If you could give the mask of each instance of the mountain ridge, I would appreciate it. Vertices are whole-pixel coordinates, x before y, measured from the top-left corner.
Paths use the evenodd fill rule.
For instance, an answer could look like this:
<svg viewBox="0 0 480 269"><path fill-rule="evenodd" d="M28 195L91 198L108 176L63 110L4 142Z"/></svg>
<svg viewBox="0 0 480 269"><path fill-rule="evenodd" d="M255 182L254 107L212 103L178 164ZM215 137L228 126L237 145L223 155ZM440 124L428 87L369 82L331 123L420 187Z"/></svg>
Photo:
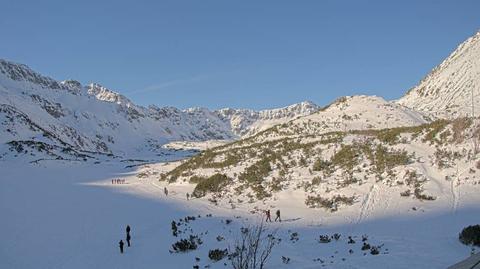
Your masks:
<svg viewBox="0 0 480 269"><path fill-rule="evenodd" d="M162 145L175 141L233 140L245 135L250 135L278 123L315 112L319 107L310 102L306 102L276 109L258 111L243 109L210 110L205 108L193 108L182 110L172 107L159 107L152 105L145 107L137 105L124 95L96 83L91 83L85 86L74 80L58 81L35 72L26 65L0 59L0 104L4 106L0 114L3 127L0 131L2 144L14 141L40 141L44 143L58 145L58 140L48 138L59 137L70 147L77 150L94 151L105 154L136 155L144 151L151 154L161 149ZM43 137L41 132L47 132L55 135ZM32 135L32 129L40 133ZM41 131L33 126L42 126ZM29 120L22 120L25 116ZM22 132L17 130L31 130Z"/></svg>
<svg viewBox="0 0 480 269"><path fill-rule="evenodd" d="M380 97L359 95L341 98L322 108L310 101L306 101L281 108L260 110L226 108L215 110L197 107L181 110L175 107L139 106L125 96L98 83L83 84L74 80L57 81L34 71L26 65L0 59L0 121L3 127L0 131L1 144L16 141L50 143L75 149L108 154L128 155L161 154L162 146L174 141L234 140L262 135L266 140L296 133L314 135L337 131L367 130L413 126L425 124L439 118L452 119L473 114L472 105L480 106L479 92L480 80L480 31L459 45L440 65L435 68L415 87L398 100L387 101ZM282 130L276 133L271 130Z"/></svg>

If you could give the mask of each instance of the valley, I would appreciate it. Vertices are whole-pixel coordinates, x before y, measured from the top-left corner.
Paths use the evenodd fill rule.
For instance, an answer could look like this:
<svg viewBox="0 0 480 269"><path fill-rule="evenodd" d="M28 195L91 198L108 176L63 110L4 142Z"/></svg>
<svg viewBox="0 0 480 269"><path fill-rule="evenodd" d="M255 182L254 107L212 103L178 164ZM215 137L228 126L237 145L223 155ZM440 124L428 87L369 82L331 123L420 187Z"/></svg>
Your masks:
<svg viewBox="0 0 480 269"><path fill-rule="evenodd" d="M323 108L308 100L280 108L261 110L230 108L214 110L196 107L182 110L174 107L139 106L123 95L96 83L84 85L74 80L58 81L40 74L23 64L0 59L0 214L4 219L0 225L5 234L0 247L0 259L4 268L155 268L159 266L185 268L230 268L239 254L241 238L261 227L264 242L273 242L275 247L270 254L267 268L445 268L477 251L477 247L462 245L457 237L462 228L478 222L480 195L480 119L474 109L480 105L478 94L480 83L480 31L464 42L418 84L398 100L386 100L379 96L356 95L339 97ZM117 244L127 223L133 227L133 246L127 248L124 256L118 256ZM265 222L267 209L274 216L279 209L282 221Z"/></svg>

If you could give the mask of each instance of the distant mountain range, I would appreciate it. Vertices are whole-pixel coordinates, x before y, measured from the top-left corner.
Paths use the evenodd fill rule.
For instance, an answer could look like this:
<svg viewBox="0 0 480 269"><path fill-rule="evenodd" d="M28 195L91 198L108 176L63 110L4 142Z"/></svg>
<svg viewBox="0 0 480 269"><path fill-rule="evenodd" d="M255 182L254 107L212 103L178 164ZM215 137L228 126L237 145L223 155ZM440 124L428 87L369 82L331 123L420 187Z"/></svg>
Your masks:
<svg viewBox="0 0 480 269"><path fill-rule="evenodd" d="M156 151L164 144L171 141L231 140L256 133L274 125L302 116L308 115L318 110L318 106L310 102L305 102L277 109L259 111L229 108L213 111L203 108L193 108L182 110L172 107L161 107L151 106L147 108L135 104L126 97L95 83L84 86L77 81L69 80L60 82L35 72L25 65L15 63L0 59L0 143L20 143L28 148L34 145L52 146L76 150L124 156L134 156Z"/></svg>
<svg viewBox="0 0 480 269"><path fill-rule="evenodd" d="M480 31L460 45L453 53L401 99L389 102L379 97L357 96L341 98L323 109L308 101L281 108L260 111L227 108L213 111L205 108L193 108L182 110L173 107L141 106L135 104L125 96L95 83L84 85L75 80L58 81L35 72L25 65L0 59L0 142L4 153L15 148L17 152L27 153L32 150L46 149L55 158L71 151L96 153L127 157L155 154L168 142L179 141L235 140L252 136L276 125L288 125L291 132L303 130L315 134L336 130L343 131L347 130L373 129L419 125L438 118L454 118L472 114L472 101L480 113Z"/></svg>

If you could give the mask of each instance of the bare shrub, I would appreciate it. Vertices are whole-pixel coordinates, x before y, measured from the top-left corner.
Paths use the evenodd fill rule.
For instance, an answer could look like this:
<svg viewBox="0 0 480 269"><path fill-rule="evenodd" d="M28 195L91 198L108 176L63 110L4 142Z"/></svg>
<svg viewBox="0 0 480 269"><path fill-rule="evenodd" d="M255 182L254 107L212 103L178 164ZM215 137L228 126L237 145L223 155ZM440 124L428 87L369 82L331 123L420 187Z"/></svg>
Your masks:
<svg viewBox="0 0 480 269"><path fill-rule="evenodd" d="M276 231L271 232L266 228L263 219L260 224L252 226L241 228L240 238L236 240L233 246L231 246L229 251L231 262L233 269L263 269L266 265L274 246L278 244L280 240L275 237Z"/></svg>

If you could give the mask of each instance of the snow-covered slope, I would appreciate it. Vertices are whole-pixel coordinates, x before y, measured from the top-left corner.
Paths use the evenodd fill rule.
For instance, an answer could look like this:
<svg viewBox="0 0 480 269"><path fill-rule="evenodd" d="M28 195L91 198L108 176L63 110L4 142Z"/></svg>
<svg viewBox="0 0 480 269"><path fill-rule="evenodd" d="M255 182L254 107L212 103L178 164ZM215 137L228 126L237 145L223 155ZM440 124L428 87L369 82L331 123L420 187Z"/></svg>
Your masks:
<svg viewBox="0 0 480 269"><path fill-rule="evenodd" d="M265 209L281 209L283 222L267 223L270 230L277 231L278 244L268 263L269 268L444 268L470 253L470 248L457 242L460 229L478 220L480 195L479 127L472 118L429 121L430 116L452 118L468 113L468 88L478 83L478 34L465 43L417 87L398 102L389 102L375 96L342 97L325 108L306 102L279 109L261 111L226 109L216 111L200 108L181 110L172 107L138 106L126 97L97 84L83 85L73 80L59 82L34 72L26 66L0 60L0 170L4 174L0 183L0 214L5 220L0 223L0 230L7 231L0 246L0 267L11 268L140 268L168 267L189 268L226 268L231 264L227 258L216 262L208 254L215 248L232 250L245 228L263 218ZM160 155L160 163L136 164L137 160L104 158L105 162L92 161L80 162L43 160L27 165L20 159L1 158L10 150L17 154L45 152L55 159L74 157L86 159L90 155L109 154L132 158L149 154ZM175 253L171 244L190 236L199 236L204 243L187 253ZM117 245L127 223L133 226L133 245L123 254L118 254ZM172 234L172 219L180 228L180 236ZM204 150L190 159L180 160L194 150ZM377 253L364 248L367 242L378 249ZM166 157L164 149L176 152ZM168 196L163 193L164 187L170 190ZM232 143L227 140L244 137Z"/></svg>
<svg viewBox="0 0 480 269"><path fill-rule="evenodd" d="M250 136L269 128L277 124L285 123L286 121L294 119L298 117L309 115L319 110L319 107L315 104L309 101L306 101L301 103L296 104L282 108L258 111L242 109L231 109L227 108L216 111L216 114L223 120L231 126L233 132L239 137Z"/></svg>
<svg viewBox="0 0 480 269"><path fill-rule="evenodd" d="M410 90L407 94L398 101L399 104L442 118L455 118L461 116L472 116L472 92L473 94L473 103L475 107L480 108L480 31L460 45L454 52L421 81L419 85Z"/></svg>
<svg viewBox="0 0 480 269"><path fill-rule="evenodd" d="M409 109L387 101L381 97L360 95L361 96L348 96L340 98L320 111L294 121L292 123L298 126L314 122L322 124L318 128L325 132L350 130L379 129L406 126L413 126L422 124L427 122L425 118L422 114Z"/></svg>
<svg viewBox="0 0 480 269"><path fill-rule="evenodd" d="M202 121L174 108L145 108L135 105L125 97L95 84L83 87L78 82L70 81L60 83L37 74L25 66L3 61L1 61L0 87L1 127L0 143L35 141L51 145L56 145L71 149L119 155L131 155L135 156L138 152L154 150L167 141L178 140L228 139L233 137L220 121L212 122ZM208 128L203 128L202 124L208 124Z"/></svg>
<svg viewBox="0 0 480 269"><path fill-rule="evenodd" d="M470 247L462 245L458 240L458 232L465 226L476 223L470 210L478 211L480 184L480 166L477 152L471 144L479 144L478 127L471 118L460 118L452 121L440 120L418 126L392 128L388 129L340 131L313 135L309 133L289 135L281 130L287 126L274 127L284 136L276 138L259 133L255 136L207 150L189 160L140 166L137 175L128 179L135 186L130 189L133 194L154 197L165 187L181 199L185 199L187 193L194 196L187 206L205 203L227 210L236 216L242 211L260 215L267 208L274 212L279 208L288 225L296 227L307 226L321 233L332 227L343 227L342 234L350 234L360 230L362 234L383 234L387 240L377 244L390 251L382 253L389 256L387 268L445 268L470 252ZM343 244L333 243L333 254L327 254L333 260L328 268L384 268L386 264L376 264L380 260L355 260L353 253L357 253L354 243L346 243L347 249L343 250ZM323 260L317 265L309 252L310 248L303 249L299 243L293 247L281 250L283 256L294 257L305 264L285 265L279 263L278 268L322 268ZM440 262L455 249L464 253L449 261ZM330 253L329 244L314 248L316 253ZM308 232L300 230L300 241L312 237ZM349 247L354 250L344 258L336 259L343 251L347 252ZM285 242L296 241L295 236L289 234ZM360 253L365 259L369 259L367 254ZM352 241L360 242L359 236ZM451 238L442 242L447 237Z"/></svg>
<svg viewBox="0 0 480 269"><path fill-rule="evenodd" d="M60 157L59 152L53 153L50 146L58 146L62 149L95 152L133 157L147 153L157 154L163 144L173 141L233 140L244 134L251 134L277 123L285 122L293 118L313 112L318 108L314 104L304 103L281 109L267 110L258 112L246 110L224 109L217 112L202 108L191 108L183 111L173 107L162 107L150 106L146 108L135 104L126 97L98 84L94 83L84 86L77 81L71 80L60 82L37 73L24 65L0 60L0 144L15 143L15 148L21 152L27 152L31 148L38 150L44 149L54 157Z"/></svg>
<svg viewBox="0 0 480 269"><path fill-rule="evenodd" d="M60 268L78 269L89 268L113 268L122 269L145 268L204 268L217 269L234 268L227 257L217 262L209 258L209 251L216 249L234 249L236 240L241 236L241 228L258 224L263 209L281 210L283 222L267 223L268 233L276 231L276 237L282 240L275 247L265 268L292 269L334 268L339 269L364 269L407 268L411 269L444 268L470 255L470 247L462 245L458 240L458 233L463 227L477 222L480 211L478 206L465 210L432 214L435 204L412 200L410 207L401 207L393 200L385 204L374 190L366 202L363 221L357 223L358 207L348 212L342 209L335 213L343 224L332 222L332 215L320 209L310 209L302 204L301 190L286 192L284 196L277 196L277 203L240 205L236 208L216 206L203 199L186 200L186 193L193 189L187 184L168 184L158 181L154 174L146 174L147 166L139 170L127 168L120 162L96 165L91 162L77 163L58 161L48 161L38 165L26 165L17 161L0 162L1 179L0 184L0 229L4 231L0 248L0 267L9 269ZM203 243L193 250L183 253L171 253L173 244L182 239L188 239L190 235L199 236ZM125 254L120 254L118 244L120 239L125 240L125 227L128 223L132 227L132 247L125 247ZM379 255L372 255L370 250L362 250L362 235L366 235L371 246L381 246ZM471 186L459 186L462 203L478 196L471 192ZM333 236L334 232L342 235L338 240L332 239L330 243L319 243L319 235ZM378 217L386 207L396 215L385 218ZM172 235L171 225L172 221L178 222L179 236ZM124 179L126 184L112 184L112 179ZM159 169L170 164L160 163L150 167ZM164 196L163 187L168 187L169 195ZM195 220L184 221L187 216L195 216ZM411 210L411 206L417 206L417 211ZM470 199L464 191L470 191ZM349 243L349 235L355 242Z"/></svg>
<svg viewBox="0 0 480 269"><path fill-rule="evenodd" d="M251 138L258 142L264 142L267 140L278 139L282 137L293 137L297 136L302 137L308 135L321 135L329 132L359 130L370 130L400 127L415 126L423 124L428 122L428 118L422 113L398 104L387 101L380 97L360 95L358 96L348 96L342 97L336 100L329 105L309 115L295 119L278 125L259 133Z"/></svg>
<svg viewBox="0 0 480 269"><path fill-rule="evenodd" d="M373 219L418 211L433 213L433 209L452 212L474 205L478 202L480 178L480 164L478 160L479 128L471 118L459 118L452 121L440 120L418 126L366 130L334 131L325 133L297 132L291 135L284 129L290 126L278 126L269 130L276 129L280 137L266 136L267 132L229 144L209 149L185 161L173 163L168 166L145 166L141 174L167 184L184 186L196 197L224 207L250 207L258 205L286 208L295 206L294 212L307 207L324 209L322 217L333 222L344 217L356 224Z"/></svg>

